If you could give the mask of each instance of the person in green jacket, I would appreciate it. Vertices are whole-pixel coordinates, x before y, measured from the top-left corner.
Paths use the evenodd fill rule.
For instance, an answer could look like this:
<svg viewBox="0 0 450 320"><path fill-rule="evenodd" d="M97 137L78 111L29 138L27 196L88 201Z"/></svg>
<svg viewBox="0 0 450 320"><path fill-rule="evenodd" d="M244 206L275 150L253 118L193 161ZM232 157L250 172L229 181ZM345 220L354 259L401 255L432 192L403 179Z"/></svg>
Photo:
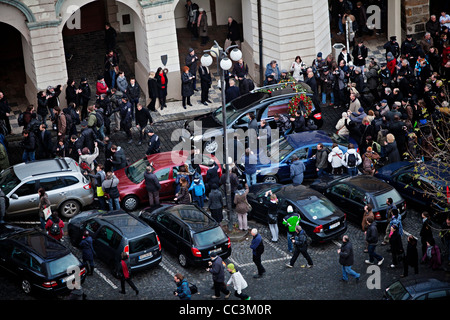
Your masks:
<svg viewBox="0 0 450 320"><path fill-rule="evenodd" d="M283 225L287 226L288 227L287 236L288 248L289 252L293 253L293 247L292 238L295 234L295 229L300 223L301 218L296 212L295 214L292 206L288 206L287 210L287 214L283 219Z"/></svg>

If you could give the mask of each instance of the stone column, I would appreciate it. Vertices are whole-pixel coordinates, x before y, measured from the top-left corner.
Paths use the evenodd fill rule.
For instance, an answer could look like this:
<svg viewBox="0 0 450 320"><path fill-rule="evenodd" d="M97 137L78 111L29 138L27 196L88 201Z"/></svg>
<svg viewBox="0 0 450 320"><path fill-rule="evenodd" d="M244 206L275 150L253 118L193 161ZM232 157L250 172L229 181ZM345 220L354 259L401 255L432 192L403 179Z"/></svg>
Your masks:
<svg viewBox="0 0 450 320"><path fill-rule="evenodd" d="M429 5L429 0L402 0L402 28L406 34L416 35L416 39L422 37L425 32L425 23L429 20L430 16Z"/></svg>
<svg viewBox="0 0 450 320"><path fill-rule="evenodd" d="M402 19L398 18L402 16L402 0L391 0L389 1L388 2L388 7L387 11L388 19L387 17L388 25L387 30L388 34L388 38L392 36L396 36L399 43L404 38L402 34Z"/></svg>

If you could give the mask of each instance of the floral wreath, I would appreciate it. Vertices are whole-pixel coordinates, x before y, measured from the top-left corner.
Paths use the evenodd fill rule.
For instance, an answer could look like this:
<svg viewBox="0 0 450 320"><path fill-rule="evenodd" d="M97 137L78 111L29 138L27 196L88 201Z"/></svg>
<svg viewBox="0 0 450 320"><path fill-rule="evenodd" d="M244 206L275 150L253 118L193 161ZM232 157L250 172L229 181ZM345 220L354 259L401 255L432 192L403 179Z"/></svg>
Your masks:
<svg viewBox="0 0 450 320"><path fill-rule="evenodd" d="M313 107L313 103L311 98L304 93L302 93L302 94L294 96L290 101L288 105L288 111L289 115L296 117L295 116L296 111L300 108L301 112L300 113L306 118L310 116L312 112Z"/></svg>

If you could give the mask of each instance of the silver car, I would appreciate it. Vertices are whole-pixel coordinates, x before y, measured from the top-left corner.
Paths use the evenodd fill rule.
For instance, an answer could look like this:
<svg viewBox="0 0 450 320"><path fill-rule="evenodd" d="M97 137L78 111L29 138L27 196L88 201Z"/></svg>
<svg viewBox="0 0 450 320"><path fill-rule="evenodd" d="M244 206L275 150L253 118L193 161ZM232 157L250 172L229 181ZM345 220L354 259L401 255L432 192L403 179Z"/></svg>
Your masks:
<svg viewBox="0 0 450 320"><path fill-rule="evenodd" d="M70 218L79 213L82 208L91 204L94 200L94 193L89 180L82 173L78 163L74 160L70 158L55 159L38 161L27 163L21 163L4 170L0 174L0 187L8 198L10 204L6 214L7 217L32 214L36 214L37 217L39 201L38 189L42 187L45 189L51 203L51 210L58 210L61 216L66 218Z"/></svg>

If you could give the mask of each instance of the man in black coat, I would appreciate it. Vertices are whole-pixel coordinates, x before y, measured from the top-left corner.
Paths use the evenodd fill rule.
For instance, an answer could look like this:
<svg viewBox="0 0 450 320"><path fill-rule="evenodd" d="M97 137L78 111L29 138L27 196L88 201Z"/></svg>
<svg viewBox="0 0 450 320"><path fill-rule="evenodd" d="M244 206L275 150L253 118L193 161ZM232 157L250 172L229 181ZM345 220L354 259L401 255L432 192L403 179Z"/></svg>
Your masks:
<svg viewBox="0 0 450 320"><path fill-rule="evenodd" d="M227 25L228 29L225 43L224 48L225 49L232 45L233 41L240 49L241 43L241 35L240 28L236 20L234 20L231 16L229 17L228 18L228 23Z"/></svg>
<svg viewBox="0 0 450 320"><path fill-rule="evenodd" d="M208 97L208 93L212 83L212 80L210 71L208 67L201 65L198 71L200 76L201 86L201 103L207 106L207 102L212 103L209 99Z"/></svg>
<svg viewBox="0 0 450 320"><path fill-rule="evenodd" d="M383 46L386 51L386 59L387 57L388 52L391 52L394 57L395 58L397 59L399 57L400 53L400 47L397 41L397 40L396 36L392 36L388 42L383 45L385 46Z"/></svg>
<svg viewBox="0 0 450 320"><path fill-rule="evenodd" d="M47 129L47 125L45 124L41 124L40 127L40 132L37 136L38 148L38 159L49 159L53 157L54 146L53 145L51 131L50 133Z"/></svg>
<svg viewBox="0 0 450 320"><path fill-rule="evenodd" d="M139 140L138 145L142 145L142 141L145 140L145 130L148 124L153 124L153 120L151 116L150 112L147 108L143 108L142 104L138 103L137 105L136 114L136 127L139 131L140 137L139 135Z"/></svg>
<svg viewBox="0 0 450 320"><path fill-rule="evenodd" d="M160 202L159 197L159 191L161 187L160 183L157 177L153 172L153 168L151 166L147 166L146 171L144 174L144 177L146 189L148 193L149 203L151 207L155 206L159 206Z"/></svg>
<svg viewBox="0 0 450 320"><path fill-rule="evenodd" d="M156 101L158 97L158 88L157 81L155 77L155 73L152 71L147 82L148 90L148 96L151 100L147 107L150 111L156 111L155 107Z"/></svg>
<svg viewBox="0 0 450 320"><path fill-rule="evenodd" d="M120 146L112 145L110 151L111 149L112 156L110 159L113 168L113 172L123 168L127 166L127 160L124 151Z"/></svg>
<svg viewBox="0 0 450 320"><path fill-rule="evenodd" d="M82 150L85 147L87 147L91 153L91 154L94 153L94 149L95 149L94 143L97 139L97 137L95 133L92 128L88 127L87 126L87 121L81 121L81 129L79 139L79 144Z"/></svg>
<svg viewBox="0 0 450 320"><path fill-rule="evenodd" d="M229 81L230 86L227 90L226 88L226 103L228 103L240 96L240 92L239 88L235 86L235 80L232 78L230 78Z"/></svg>
<svg viewBox="0 0 450 320"><path fill-rule="evenodd" d="M116 41L117 33L115 29L107 22L106 24L105 22L105 42L107 50L107 51L114 50L116 46Z"/></svg>
<svg viewBox="0 0 450 320"><path fill-rule="evenodd" d="M368 56L368 50L366 46L364 45L364 41L360 40L358 44L353 49L352 53L354 64L356 67L360 67L361 69L361 73L364 74L364 68L366 64L366 59Z"/></svg>
<svg viewBox="0 0 450 320"><path fill-rule="evenodd" d="M440 34L441 28L440 23L436 16L437 15L431 15L430 19L429 20L426 24L425 27L426 31L430 33L432 37L435 44L439 43L440 38Z"/></svg>
<svg viewBox="0 0 450 320"><path fill-rule="evenodd" d="M0 119L4 121L8 132L7 133L7 134L11 134L11 128L9 118L11 111L11 109L6 98L3 93L4 92L0 92Z"/></svg>
<svg viewBox="0 0 450 320"><path fill-rule="evenodd" d="M89 101L91 97L91 90L86 77L82 77L84 78L81 78L80 84L78 88L81 91L79 95L79 106L81 106L81 120L84 120L87 116L87 109Z"/></svg>
<svg viewBox="0 0 450 320"><path fill-rule="evenodd" d="M139 100L141 92L139 84L137 83L135 78L131 76L130 81L127 90L127 94L130 102L132 106L132 113L133 121L135 118L135 110L137 107L138 102L139 104Z"/></svg>
<svg viewBox="0 0 450 320"><path fill-rule="evenodd" d="M428 212L423 212L422 215L422 227L420 231L421 242L422 246L422 258L425 254L427 249L427 242L434 238L433 237L431 226L430 215Z"/></svg>
<svg viewBox="0 0 450 320"><path fill-rule="evenodd" d="M185 65L190 68L189 69L190 73L194 76L192 83L193 89L194 91L198 91L198 89L196 87L196 77L198 65L199 58L198 57L195 53L194 49L189 47L188 54L185 59Z"/></svg>
<svg viewBox="0 0 450 320"><path fill-rule="evenodd" d="M146 155L150 155L152 154L159 153L160 151L160 140L158 135L154 133L154 130L150 128L146 130L147 133L150 138L148 146L146 153Z"/></svg>
<svg viewBox="0 0 450 320"><path fill-rule="evenodd" d="M208 195L211 190L211 186L214 185L220 186L220 180L218 172L218 167L217 163L213 160L211 158L211 163L209 163L209 168L207 171L204 182L205 182L206 191L206 195Z"/></svg>
<svg viewBox="0 0 450 320"><path fill-rule="evenodd" d="M77 162L79 161L79 157L81 153L82 147L83 149L82 142L76 135L71 135L70 138L65 141L64 146L66 150L65 155L73 159Z"/></svg>
<svg viewBox="0 0 450 320"><path fill-rule="evenodd" d="M360 277L360 274L356 273L351 267L353 266L354 262L354 256L353 247L351 243L350 242L348 235L344 235L342 240L343 242L341 248L337 250L337 251L339 255L339 262L342 266L342 281L348 282L348 276L350 275L352 276L358 281Z"/></svg>

